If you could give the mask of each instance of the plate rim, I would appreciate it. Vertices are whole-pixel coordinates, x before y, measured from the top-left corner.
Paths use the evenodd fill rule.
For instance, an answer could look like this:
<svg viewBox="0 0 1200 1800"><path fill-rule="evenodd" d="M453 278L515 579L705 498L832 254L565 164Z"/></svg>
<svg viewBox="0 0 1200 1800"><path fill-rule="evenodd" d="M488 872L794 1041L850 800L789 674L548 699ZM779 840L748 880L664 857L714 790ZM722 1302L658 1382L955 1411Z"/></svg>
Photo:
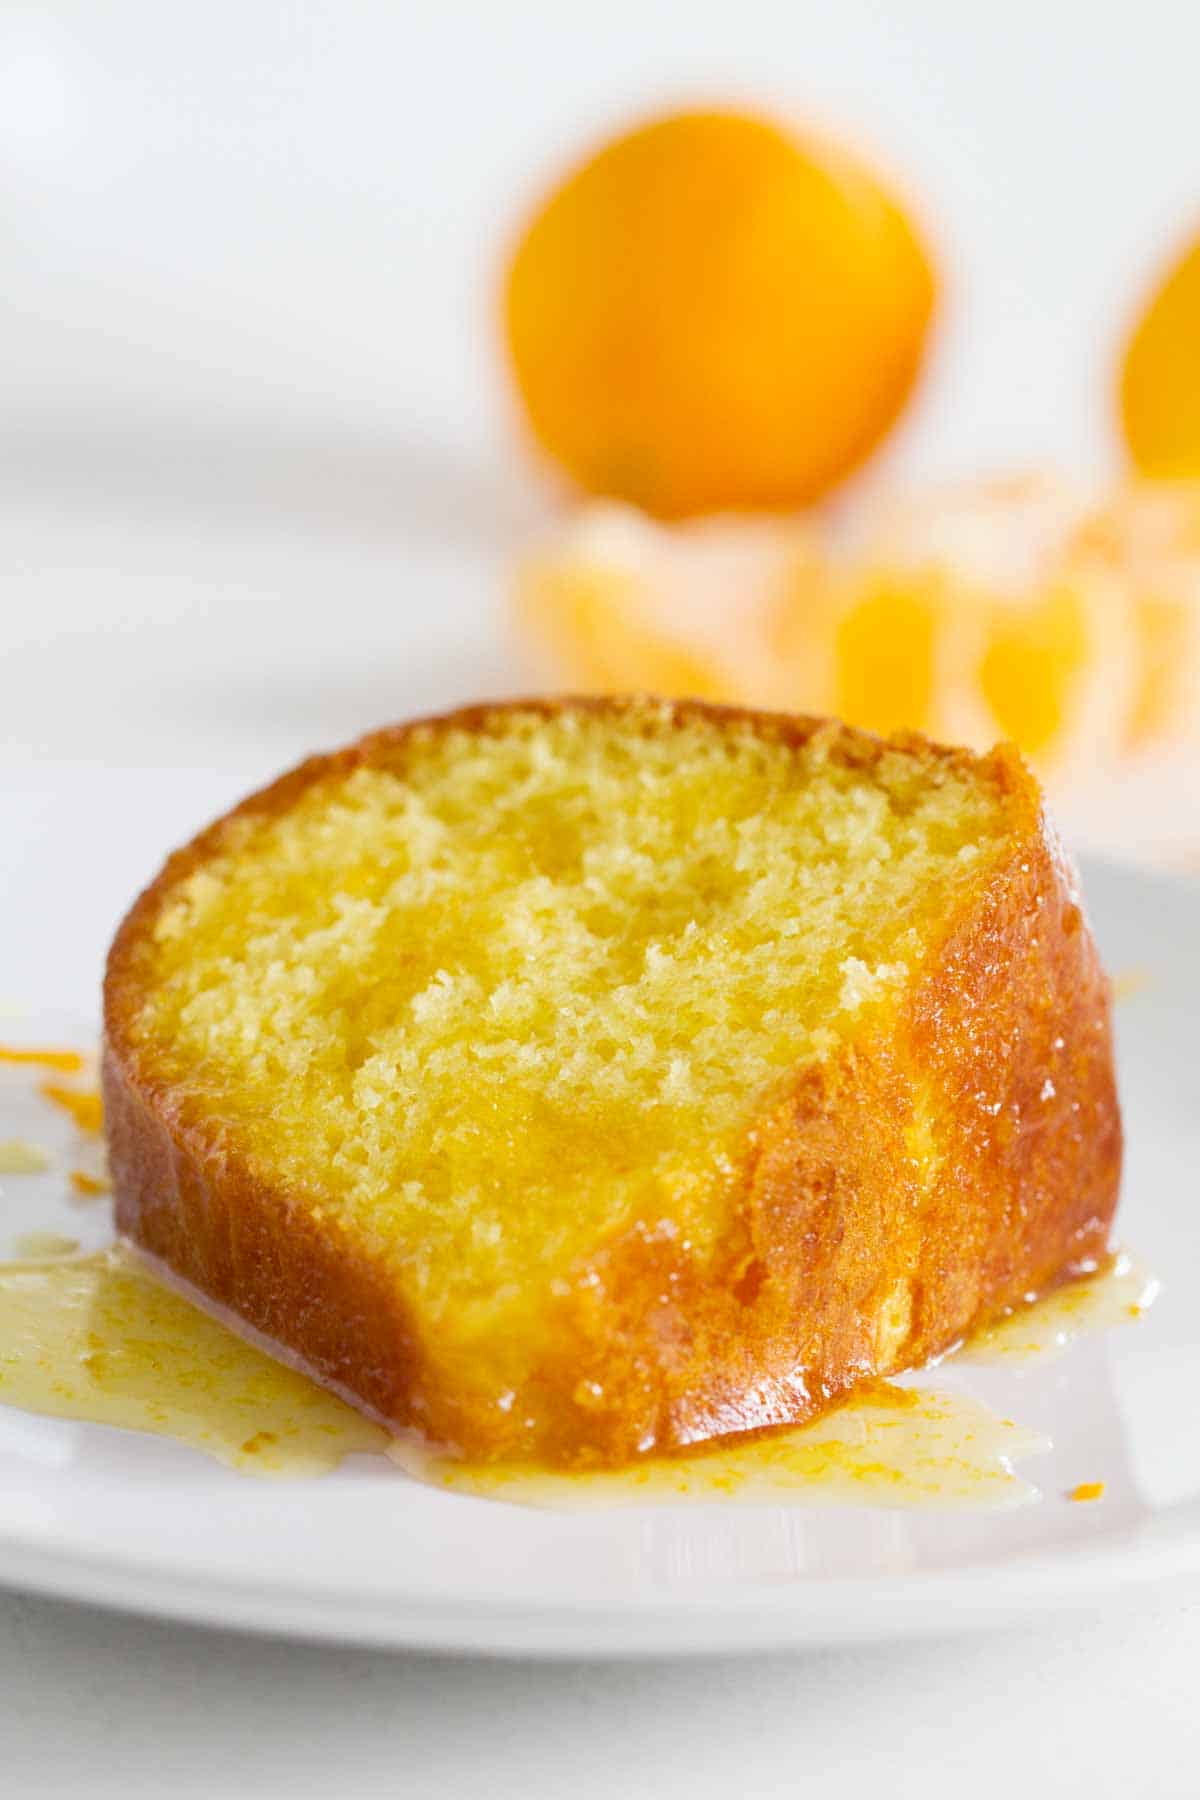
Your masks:
<svg viewBox="0 0 1200 1800"><path fill-rule="evenodd" d="M387 1593L377 1602L361 1590L232 1579L183 1570L167 1562L77 1550L49 1550L11 1537L0 1541L0 1584L13 1590L206 1628L362 1648L503 1657L624 1658L745 1654L906 1640L985 1629L1067 1608L1085 1608L1115 1599L1130 1600L1167 1582L1200 1582L1200 1498L1177 1505L1107 1543L927 1573L795 1580L705 1595L631 1600L607 1608L590 1602L566 1608L505 1598L490 1601Z"/></svg>

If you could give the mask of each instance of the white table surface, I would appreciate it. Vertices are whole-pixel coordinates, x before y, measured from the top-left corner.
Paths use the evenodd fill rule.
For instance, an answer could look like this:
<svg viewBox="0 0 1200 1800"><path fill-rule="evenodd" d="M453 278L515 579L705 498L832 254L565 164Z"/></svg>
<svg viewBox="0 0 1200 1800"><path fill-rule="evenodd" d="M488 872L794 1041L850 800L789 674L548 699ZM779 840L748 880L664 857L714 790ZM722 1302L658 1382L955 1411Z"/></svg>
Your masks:
<svg viewBox="0 0 1200 1800"><path fill-rule="evenodd" d="M296 1646L154 1623L24 1597L0 1596L0 1748L5 1792L14 1796L174 1796L176 1800L295 1800L317 1795L349 1800L393 1794L415 1800L481 1795L507 1800L768 1800L795 1794L842 1800L887 1794L901 1800L1010 1800L1013 1795L1060 1800L1195 1800L1199 1752L1200 1595L985 1637L813 1655L672 1663L581 1664L491 1663Z"/></svg>
<svg viewBox="0 0 1200 1800"><path fill-rule="evenodd" d="M552 146L668 96L763 92L844 125L906 171L936 212L952 298L947 334L919 409L885 469L923 474L1053 455L1097 467L1112 460L1107 398L1113 345L1164 241L1194 213L1196 16L1167 0L1130 9L1015 4L990 18L961 5L695 6L687 16L616 0L583 20L548 4L423 10L316 1L300 10L217 3L187 14L126 0L103 9L59 0L0 11L0 130L7 264L0 316L0 780L20 796L20 823L2 858L31 932L55 931L62 946L55 993L25 986L21 940L0 947L0 1005L94 1011L98 961L116 916L170 842L302 752L411 711L510 688L517 679L503 628L503 551L539 511L508 454L480 287L509 206ZM791 1658L611 1666L490 1664L318 1649L168 1626L0 1594L0 1790L7 1795L317 1795L674 1796L872 1795L1195 1796L1200 1790L1200 1595L1181 1593L998 1635Z"/></svg>

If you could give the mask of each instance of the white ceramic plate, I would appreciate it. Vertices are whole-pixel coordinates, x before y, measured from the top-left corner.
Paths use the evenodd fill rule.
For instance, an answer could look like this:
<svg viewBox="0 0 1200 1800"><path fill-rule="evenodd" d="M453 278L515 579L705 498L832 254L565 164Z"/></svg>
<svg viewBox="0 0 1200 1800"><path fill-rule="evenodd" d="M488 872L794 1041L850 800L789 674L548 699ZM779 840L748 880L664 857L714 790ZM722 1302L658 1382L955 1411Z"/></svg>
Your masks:
<svg viewBox="0 0 1200 1800"><path fill-rule="evenodd" d="M619 1654L811 1645L973 1625L1200 1569L1200 1435L1195 1422L1200 1379L1199 1068L1194 1036L1200 1013L1200 888L1097 865L1086 872L1089 903L1111 969L1143 978L1119 1007L1119 1044L1129 1157L1119 1235L1165 1283L1160 1300L1138 1326L1082 1339L1061 1359L1013 1367L942 1367L937 1384L958 1385L1052 1438L1054 1449L1021 1465L1044 1498L1015 1511L807 1510L801 1506L696 1504L568 1513L534 1511L420 1487L378 1459L356 1458L322 1480L255 1483L163 1440L0 1410L0 1579L30 1589L188 1619L354 1642L508 1653ZM2 1233L50 1226L98 1243L105 1232L104 1206L83 1214L60 1199L61 1176L4 1181ZM2 1072L0 1137L25 1132L45 1142L51 1127L27 1080ZM21 1020L24 1037L77 1035L82 1021L53 1016ZM1104 1480L1102 1504L1073 1505L1064 1496L1078 1481ZM43 948L49 992L56 944Z"/></svg>

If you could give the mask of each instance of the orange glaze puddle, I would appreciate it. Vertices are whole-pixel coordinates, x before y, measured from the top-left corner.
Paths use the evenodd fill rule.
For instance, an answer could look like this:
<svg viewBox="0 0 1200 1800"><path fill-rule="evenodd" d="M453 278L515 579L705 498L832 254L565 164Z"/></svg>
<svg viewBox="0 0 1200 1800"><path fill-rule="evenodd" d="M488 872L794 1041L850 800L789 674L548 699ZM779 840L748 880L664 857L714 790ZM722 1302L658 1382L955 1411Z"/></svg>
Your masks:
<svg viewBox="0 0 1200 1800"><path fill-rule="evenodd" d="M328 1472L351 1452L384 1452L409 1475L452 1492L540 1507L583 1508L727 1500L825 1506L1010 1507L1038 1499L1038 1490L1014 1470L1014 1461L1049 1447L1046 1439L961 1393L877 1383L811 1424L680 1456L646 1459L628 1470L570 1473L512 1465L471 1465L407 1439L395 1439L309 1379L249 1344L158 1280L121 1246L84 1257L71 1256L72 1241L43 1234L23 1246L34 1258L0 1265L0 1402L32 1412L156 1433L193 1447L242 1472L281 1477ZM1024 1309L970 1346L969 1354L1030 1357L1047 1348L1058 1349L1081 1331L1129 1321L1152 1299L1155 1285L1126 1258L1115 1258L1105 1270Z"/></svg>
<svg viewBox="0 0 1200 1800"><path fill-rule="evenodd" d="M305 1476L326 1473L352 1451L382 1451L388 1435L324 1389L245 1342L150 1276L130 1253L117 1247L88 1257L44 1260L48 1245L34 1243L42 1258L0 1265L0 1402L26 1411L155 1433L184 1443L246 1473L267 1476Z"/></svg>
<svg viewBox="0 0 1200 1800"><path fill-rule="evenodd" d="M585 1509L701 1501L798 1503L805 1506L1010 1507L1038 1499L1039 1491L1014 1471L1012 1460L1050 1448L1049 1440L959 1393L916 1390L881 1381L808 1425L681 1456L649 1458L628 1469L574 1473L510 1465L471 1465L405 1440L396 1440L388 1452L410 1475L453 1492L552 1509Z"/></svg>
<svg viewBox="0 0 1200 1800"><path fill-rule="evenodd" d="M23 1261L41 1261L72 1255L81 1248L77 1239L51 1231L34 1231L18 1237L14 1246L17 1256Z"/></svg>
<svg viewBox="0 0 1200 1800"><path fill-rule="evenodd" d="M51 1159L48 1153L40 1146L26 1139L10 1138L0 1141L0 1175L15 1174L30 1174L42 1172L50 1167Z"/></svg>
<svg viewBox="0 0 1200 1800"><path fill-rule="evenodd" d="M969 1363L1016 1364L1060 1355L1080 1335L1137 1320L1153 1303L1162 1285L1124 1251L1116 1251L1090 1276L1068 1283L973 1335L955 1354L957 1360Z"/></svg>

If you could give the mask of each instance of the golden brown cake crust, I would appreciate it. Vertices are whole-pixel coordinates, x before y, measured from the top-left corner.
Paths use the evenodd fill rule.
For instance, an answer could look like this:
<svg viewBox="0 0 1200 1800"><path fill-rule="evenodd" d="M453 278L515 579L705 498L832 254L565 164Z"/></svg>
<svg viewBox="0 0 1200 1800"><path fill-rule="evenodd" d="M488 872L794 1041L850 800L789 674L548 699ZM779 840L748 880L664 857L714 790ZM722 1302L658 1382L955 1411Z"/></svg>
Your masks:
<svg viewBox="0 0 1200 1800"><path fill-rule="evenodd" d="M922 1364L989 1317L1085 1268L1105 1252L1120 1179L1121 1133L1113 1070L1109 987L1081 909L1073 872L1044 816L1038 787L1013 751L997 750L988 766L1007 793L1013 823L1005 854L968 888L899 1008L830 1063L805 1069L748 1135L733 1222L718 1256L699 1266L673 1237L640 1223L601 1247L558 1305L549 1344L532 1379L505 1409L456 1382L423 1344L395 1285L358 1237L327 1218L318 1225L301 1199L254 1177L177 1099L129 1028L142 1000L133 955L168 892L216 848L221 821L172 857L123 922L109 956L105 985L104 1099L118 1228L181 1278L395 1427L414 1427L475 1457L521 1454L560 1463L612 1461L808 1418L863 1379ZM304 764L237 808L238 814L284 812L313 781L391 756L416 725L405 725ZM746 721L786 744L835 730L838 756L866 767L887 748L877 739L827 723L679 702L670 715ZM637 701L520 701L549 715L565 706L627 712ZM482 705L432 725L479 730L500 709ZM975 760L911 737L903 745L930 760Z"/></svg>

